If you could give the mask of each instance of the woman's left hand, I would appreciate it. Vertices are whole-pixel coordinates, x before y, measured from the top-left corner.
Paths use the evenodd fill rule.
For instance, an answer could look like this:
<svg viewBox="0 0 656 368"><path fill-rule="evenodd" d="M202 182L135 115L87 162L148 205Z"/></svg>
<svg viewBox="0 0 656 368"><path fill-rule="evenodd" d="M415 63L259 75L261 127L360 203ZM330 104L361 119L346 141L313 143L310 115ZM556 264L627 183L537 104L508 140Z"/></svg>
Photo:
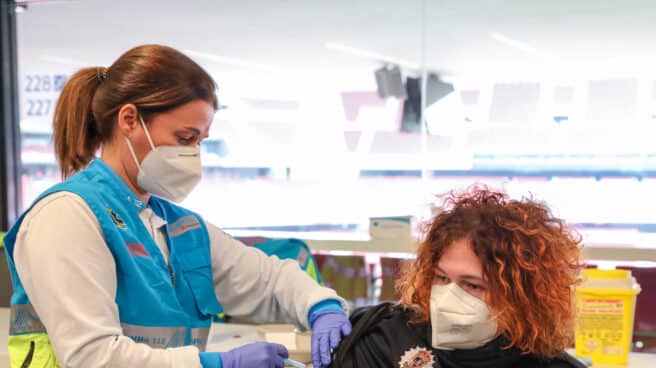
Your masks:
<svg viewBox="0 0 656 368"><path fill-rule="evenodd" d="M313 365L316 368L329 365L331 361L331 350L338 346L343 336L348 336L351 332L351 323L344 312L328 311L320 314L313 318L312 331L311 353Z"/></svg>

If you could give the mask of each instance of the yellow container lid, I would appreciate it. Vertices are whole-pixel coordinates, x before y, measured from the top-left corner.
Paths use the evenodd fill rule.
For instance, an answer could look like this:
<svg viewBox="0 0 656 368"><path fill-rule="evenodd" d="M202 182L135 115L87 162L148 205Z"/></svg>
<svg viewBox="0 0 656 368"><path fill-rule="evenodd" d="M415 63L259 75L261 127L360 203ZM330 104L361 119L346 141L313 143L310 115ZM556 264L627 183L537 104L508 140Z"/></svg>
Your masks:
<svg viewBox="0 0 656 368"><path fill-rule="evenodd" d="M598 294L608 294L608 293L624 295L630 294L634 295L639 293L641 290L640 286L636 281L629 270L612 270L590 269L585 269L582 273L583 278L582 282L577 288L578 292Z"/></svg>
<svg viewBox="0 0 656 368"><path fill-rule="evenodd" d="M627 279L631 277L631 272L628 270L615 269L615 270L590 269L589 269L585 269L583 272L583 276L588 279Z"/></svg>

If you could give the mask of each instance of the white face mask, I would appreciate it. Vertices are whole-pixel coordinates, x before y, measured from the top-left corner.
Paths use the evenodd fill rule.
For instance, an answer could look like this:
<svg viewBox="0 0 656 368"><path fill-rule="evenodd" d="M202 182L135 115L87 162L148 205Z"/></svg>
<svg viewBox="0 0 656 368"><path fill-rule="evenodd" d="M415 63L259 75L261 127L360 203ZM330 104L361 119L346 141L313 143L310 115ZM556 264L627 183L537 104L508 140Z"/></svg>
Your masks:
<svg viewBox="0 0 656 368"><path fill-rule="evenodd" d="M486 303L468 293L454 283L446 285L433 285L431 290L430 305L430 315L432 331L432 347L440 349L471 349L481 347L494 338L497 333L497 322L492 316Z"/></svg>
<svg viewBox="0 0 656 368"><path fill-rule="evenodd" d="M175 146L163 146L155 147L147 128L141 116L139 118L151 147L151 151L146 156L140 164L129 139L126 138L129 149L139 170L137 180L138 186L150 193L179 203L184 200L199 182L202 176L202 172L200 156L200 151L198 147Z"/></svg>

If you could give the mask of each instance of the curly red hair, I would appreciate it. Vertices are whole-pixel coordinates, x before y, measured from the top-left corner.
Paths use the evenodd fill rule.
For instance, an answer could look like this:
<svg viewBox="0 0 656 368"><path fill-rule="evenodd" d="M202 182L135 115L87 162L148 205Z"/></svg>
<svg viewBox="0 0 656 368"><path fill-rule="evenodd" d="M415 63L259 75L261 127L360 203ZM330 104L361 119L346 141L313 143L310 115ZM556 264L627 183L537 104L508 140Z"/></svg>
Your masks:
<svg viewBox="0 0 656 368"><path fill-rule="evenodd" d="M444 250L457 240L468 239L483 266L483 277L487 284L487 302L497 319L500 333L508 339L508 346L545 358L555 357L572 344L575 303L572 295L580 268L580 235L565 225L564 221L553 216L546 205L529 199L512 200L502 193L475 186L462 193L451 192L445 196L444 204L445 210L437 215L428 223L425 238L418 248L416 260L409 264L398 281L397 288L401 296L401 303L415 310L417 322L430 321L429 303L435 268Z"/></svg>

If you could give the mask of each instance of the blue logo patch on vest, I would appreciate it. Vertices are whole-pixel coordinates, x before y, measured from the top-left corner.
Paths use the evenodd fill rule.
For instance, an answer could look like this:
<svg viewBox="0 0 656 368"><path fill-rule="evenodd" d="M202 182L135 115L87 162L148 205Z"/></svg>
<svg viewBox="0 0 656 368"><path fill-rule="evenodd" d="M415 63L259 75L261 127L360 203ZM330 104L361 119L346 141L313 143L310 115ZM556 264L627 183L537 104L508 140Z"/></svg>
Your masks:
<svg viewBox="0 0 656 368"><path fill-rule="evenodd" d="M169 234L173 237L178 236L188 231L196 229L201 227L200 223L196 217L192 215L188 215L180 218L171 224L169 226Z"/></svg>

